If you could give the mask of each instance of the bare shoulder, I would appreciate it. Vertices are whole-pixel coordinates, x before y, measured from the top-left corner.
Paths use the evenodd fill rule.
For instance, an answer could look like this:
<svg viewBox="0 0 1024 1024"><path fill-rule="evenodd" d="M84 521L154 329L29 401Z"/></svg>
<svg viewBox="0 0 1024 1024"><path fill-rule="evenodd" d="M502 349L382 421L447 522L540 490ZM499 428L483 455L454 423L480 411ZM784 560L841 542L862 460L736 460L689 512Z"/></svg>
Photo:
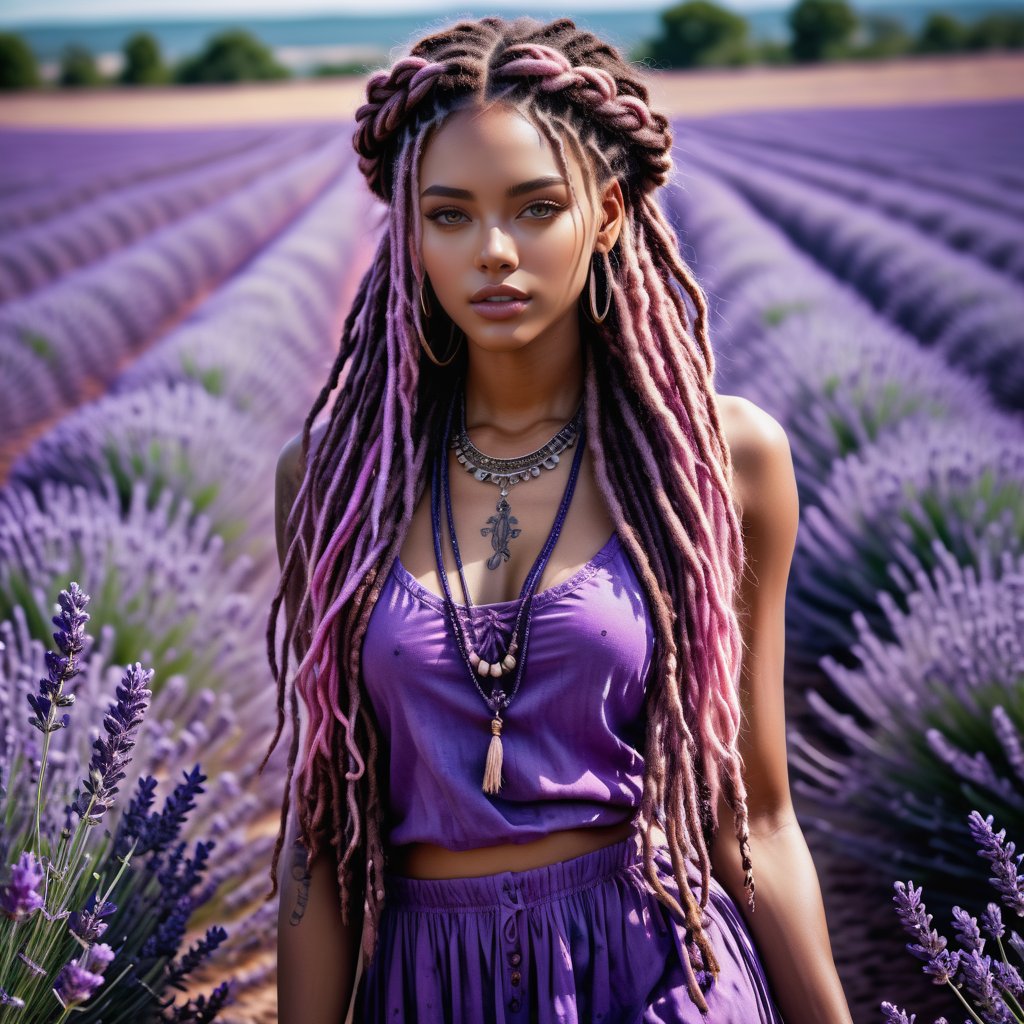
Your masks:
<svg viewBox="0 0 1024 1024"><path fill-rule="evenodd" d="M718 398L721 426L729 447L734 470L734 498L747 520L771 508L785 507L795 500L795 479L789 438L780 422L757 404L743 397L719 394Z"/></svg>
<svg viewBox="0 0 1024 1024"><path fill-rule="evenodd" d="M287 441L280 451L277 462L277 477L279 483L285 482L295 485L296 489L301 480L304 469L302 462L302 445L303 431L300 430L297 434ZM327 429L329 421L325 420L313 427L310 440L310 455L317 450Z"/></svg>

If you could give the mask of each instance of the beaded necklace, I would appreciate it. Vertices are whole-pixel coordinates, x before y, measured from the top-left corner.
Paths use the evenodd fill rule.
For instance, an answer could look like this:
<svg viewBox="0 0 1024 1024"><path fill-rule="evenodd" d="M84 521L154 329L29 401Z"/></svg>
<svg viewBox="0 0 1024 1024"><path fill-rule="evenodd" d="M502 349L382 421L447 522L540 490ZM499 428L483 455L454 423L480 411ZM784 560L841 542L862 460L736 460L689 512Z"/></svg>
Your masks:
<svg viewBox="0 0 1024 1024"><path fill-rule="evenodd" d="M487 755L483 783L484 793L498 793L501 787L503 711L510 705L522 680L532 617L533 596L563 526L579 474L585 443L585 421L581 418L575 452L564 493L550 533L523 584L518 600L513 628L507 655L492 664L481 659L476 651L470 650L452 594L442 554L440 509L442 494L446 510L449 534L464 596L467 613L472 622L472 608L455 531L449 483L448 447L455 405L463 385L461 381L455 388L455 397L448 409L441 444L435 446L431 493L431 509L434 547L438 573L444 593L445 607L460 654L475 687L491 712L491 739ZM515 669L513 688L509 694L499 686L494 686L489 697L480 684L481 679L500 677Z"/></svg>

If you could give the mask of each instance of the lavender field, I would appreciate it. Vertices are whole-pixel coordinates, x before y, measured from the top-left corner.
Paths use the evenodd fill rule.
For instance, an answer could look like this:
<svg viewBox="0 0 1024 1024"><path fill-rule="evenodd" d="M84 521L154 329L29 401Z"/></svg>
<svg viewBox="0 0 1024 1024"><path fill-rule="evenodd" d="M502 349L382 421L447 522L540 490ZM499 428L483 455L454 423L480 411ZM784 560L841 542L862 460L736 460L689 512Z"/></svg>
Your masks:
<svg viewBox="0 0 1024 1024"><path fill-rule="evenodd" d="M263 632L278 570L272 526L274 463L322 386L356 285L372 257L383 211L369 201L344 122L306 125L142 132L0 131L0 491L0 904L13 927L0 933L0 1022L56 1019L26 1014L55 983L82 1020L273 1022L276 901L264 901L285 771L282 743L261 776L256 771L277 719ZM676 121L677 181L662 197L685 255L710 297L719 391L749 397L786 427L796 466L803 513L787 606L787 704L793 789L824 888L834 952L857 1024L886 1020L881 1001L958 1021L966 1014L950 987L931 983L907 948L892 901L896 879L923 885L940 931L955 907L984 910L986 874L966 820L976 810L1024 842L1024 103L999 102L932 107L794 111ZM18 856L37 838L74 829L74 809L91 823L93 865L108 883L134 841L122 896L68 883ZM71 986L64 964L91 944L93 988ZM41 848L63 865L77 862L57 839Z"/></svg>

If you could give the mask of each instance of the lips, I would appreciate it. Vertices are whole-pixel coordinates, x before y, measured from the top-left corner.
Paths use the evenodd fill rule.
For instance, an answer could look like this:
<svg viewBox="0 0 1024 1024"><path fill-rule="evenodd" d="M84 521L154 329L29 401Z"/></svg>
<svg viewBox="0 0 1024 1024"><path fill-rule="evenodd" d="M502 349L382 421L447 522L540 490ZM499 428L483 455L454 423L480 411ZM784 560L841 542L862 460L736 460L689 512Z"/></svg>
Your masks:
<svg viewBox="0 0 1024 1024"><path fill-rule="evenodd" d="M513 299L498 301L490 301L486 300L471 302L471 307L478 316L490 320L504 320L517 316L524 311L530 299Z"/></svg>
<svg viewBox="0 0 1024 1024"><path fill-rule="evenodd" d="M527 300L529 297L520 290L512 286L507 285L489 285L483 287L473 294L470 300L473 303L478 303L490 297L507 297L512 299Z"/></svg>

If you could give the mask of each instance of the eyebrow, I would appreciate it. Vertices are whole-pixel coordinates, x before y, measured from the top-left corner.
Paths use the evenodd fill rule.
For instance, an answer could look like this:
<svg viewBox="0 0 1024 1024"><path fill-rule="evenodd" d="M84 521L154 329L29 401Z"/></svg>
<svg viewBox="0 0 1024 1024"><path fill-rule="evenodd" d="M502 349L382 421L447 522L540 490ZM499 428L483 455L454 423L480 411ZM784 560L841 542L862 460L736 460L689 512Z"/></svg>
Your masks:
<svg viewBox="0 0 1024 1024"><path fill-rule="evenodd" d="M560 176L543 176L509 187L506 191L506 198L513 198L536 190L554 185L568 185L566 179ZM441 185L432 185L421 192L421 199L431 196L439 196L447 198L472 200L476 197L468 190Z"/></svg>

